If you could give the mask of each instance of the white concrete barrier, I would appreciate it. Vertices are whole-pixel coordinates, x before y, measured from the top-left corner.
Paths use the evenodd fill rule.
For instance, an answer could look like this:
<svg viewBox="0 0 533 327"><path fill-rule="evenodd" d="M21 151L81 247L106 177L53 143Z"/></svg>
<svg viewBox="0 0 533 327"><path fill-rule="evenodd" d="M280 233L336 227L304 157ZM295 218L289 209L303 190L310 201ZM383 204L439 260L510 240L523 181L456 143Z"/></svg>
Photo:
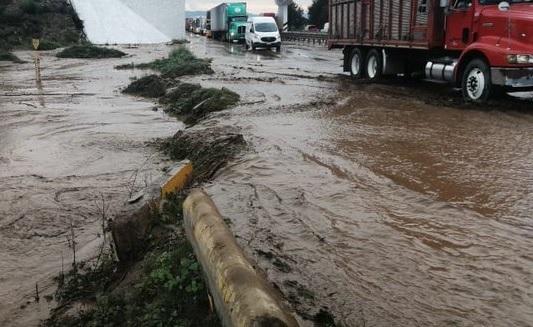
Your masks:
<svg viewBox="0 0 533 327"><path fill-rule="evenodd" d="M113 43L124 44L155 43L167 42L173 39L185 39L185 0L70 0L79 17L84 23L84 30L90 42L97 44Z"/></svg>
<svg viewBox="0 0 533 327"><path fill-rule="evenodd" d="M241 249L209 196L201 190L194 189L183 204L185 230L197 257L203 268L218 313L225 327L295 327L299 324L294 318L284 307L278 294L254 268Z"/></svg>

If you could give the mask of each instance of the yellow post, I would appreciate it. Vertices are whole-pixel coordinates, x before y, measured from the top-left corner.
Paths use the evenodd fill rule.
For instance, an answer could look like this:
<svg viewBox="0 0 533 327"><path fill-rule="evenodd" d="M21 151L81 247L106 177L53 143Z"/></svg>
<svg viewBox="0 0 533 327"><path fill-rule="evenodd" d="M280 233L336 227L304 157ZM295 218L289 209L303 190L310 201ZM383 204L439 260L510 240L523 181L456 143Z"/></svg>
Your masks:
<svg viewBox="0 0 533 327"><path fill-rule="evenodd" d="M40 45L40 39L33 38L32 41L32 45L34 50L38 50Z"/></svg>

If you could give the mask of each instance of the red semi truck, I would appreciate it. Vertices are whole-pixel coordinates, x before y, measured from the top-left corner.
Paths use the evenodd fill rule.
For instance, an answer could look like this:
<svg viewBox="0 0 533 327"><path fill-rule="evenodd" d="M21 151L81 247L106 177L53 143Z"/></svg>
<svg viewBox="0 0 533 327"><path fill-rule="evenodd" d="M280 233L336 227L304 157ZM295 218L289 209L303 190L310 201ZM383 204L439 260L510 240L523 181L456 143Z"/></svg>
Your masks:
<svg viewBox="0 0 533 327"><path fill-rule="evenodd" d="M344 68L354 79L365 78L375 81L386 75L403 75L424 74L427 79L450 82L461 88L466 101L483 102L493 95L507 91L533 90L533 0L514 0L507 2L496 0L412 0L329 0L330 22L329 48L344 48Z"/></svg>

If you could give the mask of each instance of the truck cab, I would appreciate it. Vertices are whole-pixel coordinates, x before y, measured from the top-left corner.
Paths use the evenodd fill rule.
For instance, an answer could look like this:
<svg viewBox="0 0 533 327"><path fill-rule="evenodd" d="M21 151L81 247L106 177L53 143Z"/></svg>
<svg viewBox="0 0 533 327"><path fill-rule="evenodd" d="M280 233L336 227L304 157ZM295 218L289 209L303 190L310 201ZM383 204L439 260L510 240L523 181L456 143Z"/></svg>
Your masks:
<svg viewBox="0 0 533 327"><path fill-rule="evenodd" d="M247 20L247 17L235 17L230 19L228 33L227 37L226 37L229 42L244 42L245 40L245 36Z"/></svg>
<svg viewBox="0 0 533 327"><path fill-rule="evenodd" d="M508 91L533 88L533 4L526 0L516 0L511 3L498 0L455 0L447 7L444 46L447 51L458 51L459 55L454 74L456 84L462 87L465 97L471 101L486 100L491 94L501 90Z"/></svg>

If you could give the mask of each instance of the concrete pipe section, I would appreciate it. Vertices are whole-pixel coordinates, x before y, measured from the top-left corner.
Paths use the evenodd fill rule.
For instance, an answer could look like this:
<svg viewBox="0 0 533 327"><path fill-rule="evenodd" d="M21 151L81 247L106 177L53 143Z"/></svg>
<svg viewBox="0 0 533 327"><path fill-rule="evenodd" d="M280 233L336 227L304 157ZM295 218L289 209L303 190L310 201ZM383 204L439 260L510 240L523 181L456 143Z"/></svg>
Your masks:
<svg viewBox="0 0 533 327"><path fill-rule="evenodd" d="M225 326L246 327L250 326L265 327L279 326L288 327L299 326L292 315L284 308L278 295L259 273L254 268L237 243L233 235L226 225L214 203L202 190L197 189L192 191L183 206L186 232L198 259L202 266L220 318Z"/></svg>

